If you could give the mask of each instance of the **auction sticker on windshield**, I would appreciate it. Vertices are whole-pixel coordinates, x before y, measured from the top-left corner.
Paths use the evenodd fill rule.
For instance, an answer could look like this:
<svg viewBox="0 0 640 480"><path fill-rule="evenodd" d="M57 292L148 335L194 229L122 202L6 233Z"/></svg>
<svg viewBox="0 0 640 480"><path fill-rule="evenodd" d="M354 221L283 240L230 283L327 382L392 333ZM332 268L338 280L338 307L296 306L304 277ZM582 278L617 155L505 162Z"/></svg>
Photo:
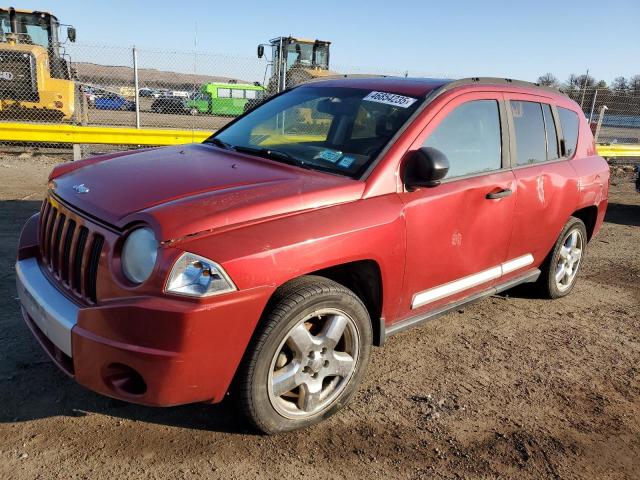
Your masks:
<svg viewBox="0 0 640 480"><path fill-rule="evenodd" d="M365 101L369 101L391 105L396 106L403 108L407 108L416 102L416 98L409 97L401 95L383 92L375 91L371 91L367 96L362 99Z"/></svg>

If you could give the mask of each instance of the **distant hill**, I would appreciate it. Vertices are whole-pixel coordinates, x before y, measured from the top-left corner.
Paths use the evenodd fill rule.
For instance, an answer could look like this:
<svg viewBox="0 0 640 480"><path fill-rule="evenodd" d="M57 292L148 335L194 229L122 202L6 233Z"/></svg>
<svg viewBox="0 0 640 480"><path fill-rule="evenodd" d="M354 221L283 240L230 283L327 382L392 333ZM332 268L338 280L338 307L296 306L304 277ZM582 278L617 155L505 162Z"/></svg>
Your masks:
<svg viewBox="0 0 640 480"><path fill-rule="evenodd" d="M192 74L142 68L138 70L140 87L157 88L164 88L178 90L194 90L194 86L198 86L205 83L214 82L225 82L252 83L256 80L251 80L209 75ZM134 80L133 68L125 66L112 66L83 62L72 62L72 67L79 82L110 87L133 86Z"/></svg>

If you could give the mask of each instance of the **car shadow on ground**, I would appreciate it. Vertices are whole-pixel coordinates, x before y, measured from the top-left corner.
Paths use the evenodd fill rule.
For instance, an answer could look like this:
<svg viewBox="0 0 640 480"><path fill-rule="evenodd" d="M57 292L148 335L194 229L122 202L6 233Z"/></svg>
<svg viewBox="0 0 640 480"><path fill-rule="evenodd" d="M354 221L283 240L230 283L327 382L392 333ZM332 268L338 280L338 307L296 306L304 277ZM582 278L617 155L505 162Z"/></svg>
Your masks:
<svg viewBox="0 0 640 480"><path fill-rule="evenodd" d="M39 419L55 417L80 417L95 414L126 420L205 431L245 434L255 433L231 399L227 398L219 404L209 404L203 403L161 408L137 405L103 396L86 389L64 374L46 357L34 339L28 338L31 334L25 327L21 332L20 342L31 343L32 357L28 363L19 361L11 365L3 365L0 381L0 402L3 406L0 410L0 423L26 422Z"/></svg>
<svg viewBox="0 0 640 480"><path fill-rule="evenodd" d="M605 222L622 225L635 226L640 226L640 205L634 205L615 203L609 203L608 206L605 218Z"/></svg>

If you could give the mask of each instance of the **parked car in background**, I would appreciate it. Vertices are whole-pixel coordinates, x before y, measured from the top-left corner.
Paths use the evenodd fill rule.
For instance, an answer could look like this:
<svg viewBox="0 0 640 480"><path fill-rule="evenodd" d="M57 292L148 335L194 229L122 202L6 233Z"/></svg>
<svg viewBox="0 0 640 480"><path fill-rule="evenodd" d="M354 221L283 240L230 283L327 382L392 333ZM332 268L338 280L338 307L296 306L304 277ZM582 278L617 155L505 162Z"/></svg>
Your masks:
<svg viewBox="0 0 640 480"><path fill-rule="evenodd" d="M95 90L91 87L86 85L82 85L80 88L86 100L89 107L93 107L95 102L96 95Z"/></svg>
<svg viewBox="0 0 640 480"><path fill-rule="evenodd" d="M135 102L131 101L120 95L113 93L104 93L95 95L93 104L94 108L101 110L117 110L130 111L135 110Z"/></svg>
<svg viewBox="0 0 640 480"><path fill-rule="evenodd" d="M139 91L139 96L142 97L158 98L162 95L159 92L153 89L147 88L140 88Z"/></svg>
<svg viewBox="0 0 640 480"><path fill-rule="evenodd" d="M185 114L189 113L189 109L187 105L187 98L165 97L160 97L155 100L150 107L152 111L156 113L171 114Z"/></svg>
<svg viewBox="0 0 640 480"><path fill-rule="evenodd" d="M257 101L264 97L265 92L265 88L259 85L251 84L229 83L209 83L201 86L200 91L193 96L187 103L187 108L192 115L203 114L209 114L221 116L236 116L240 115L245 111L247 103Z"/></svg>
<svg viewBox="0 0 640 480"><path fill-rule="evenodd" d="M26 323L56 364L81 384L97 392L134 403L165 406L196 402L220 402L229 392L255 427L269 434L312 425L334 414L352 399L367 367L371 345L383 345L386 337L519 284L532 283L541 297L558 298L569 294L576 283L588 243L602 226L608 200L609 166L598 154L581 106L554 90L512 80L478 78L459 80L391 78L331 79L299 86L271 98L199 144L114 153L56 166L49 177L47 196L40 213L31 217L22 230L16 264L17 289Z"/></svg>

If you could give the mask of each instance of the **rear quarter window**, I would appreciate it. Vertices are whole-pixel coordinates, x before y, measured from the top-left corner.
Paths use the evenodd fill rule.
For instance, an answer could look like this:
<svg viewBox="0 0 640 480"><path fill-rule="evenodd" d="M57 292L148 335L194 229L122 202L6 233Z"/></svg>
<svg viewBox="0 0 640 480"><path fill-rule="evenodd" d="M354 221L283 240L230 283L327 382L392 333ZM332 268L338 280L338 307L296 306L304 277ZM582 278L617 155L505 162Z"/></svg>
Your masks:
<svg viewBox="0 0 640 480"><path fill-rule="evenodd" d="M578 138L579 118L577 113L565 108L559 107L557 108L561 126L566 151L565 156L570 157L575 153Z"/></svg>

